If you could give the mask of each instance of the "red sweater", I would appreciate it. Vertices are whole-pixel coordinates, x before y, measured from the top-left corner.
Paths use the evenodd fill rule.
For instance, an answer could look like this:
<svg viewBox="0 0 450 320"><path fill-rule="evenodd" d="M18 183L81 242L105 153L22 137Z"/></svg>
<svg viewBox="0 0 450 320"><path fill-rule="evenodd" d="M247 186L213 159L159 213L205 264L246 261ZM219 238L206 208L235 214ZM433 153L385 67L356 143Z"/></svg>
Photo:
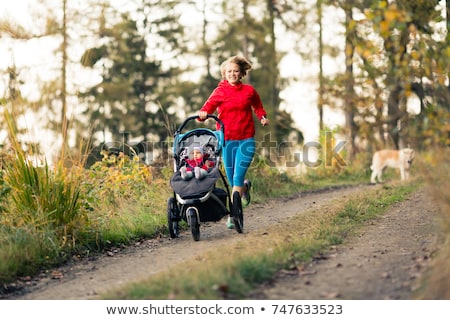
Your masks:
<svg viewBox="0 0 450 320"><path fill-rule="evenodd" d="M206 170L213 167L214 166L214 162L210 160L208 160L203 157L199 159L187 159L186 162L187 166L186 167L187 171L192 171L193 168L198 167L202 168Z"/></svg>
<svg viewBox="0 0 450 320"><path fill-rule="evenodd" d="M218 117L224 124L225 140L244 140L255 136L255 127L253 119L252 110L254 111L258 119L268 115L263 106L259 95L253 86L246 84L230 85L227 80L222 80L211 94L201 109L201 111L205 111L209 114L213 114L217 110ZM216 127L219 128L218 122Z"/></svg>

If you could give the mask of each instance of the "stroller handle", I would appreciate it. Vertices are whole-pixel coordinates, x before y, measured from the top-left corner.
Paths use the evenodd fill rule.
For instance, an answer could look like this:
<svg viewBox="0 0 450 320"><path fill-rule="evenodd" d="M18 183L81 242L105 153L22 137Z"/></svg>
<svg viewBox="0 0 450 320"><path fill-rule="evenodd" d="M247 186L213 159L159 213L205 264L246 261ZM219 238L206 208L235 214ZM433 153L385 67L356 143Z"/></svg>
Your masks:
<svg viewBox="0 0 450 320"><path fill-rule="evenodd" d="M183 123L179 126L174 135L177 135L181 133L183 129L187 124L188 122L199 119L198 115L194 115L196 116L191 116L185 119ZM206 118L204 119L206 120L210 118L214 119L220 126L220 129L224 135L224 125L222 121L216 116L212 114L208 114Z"/></svg>

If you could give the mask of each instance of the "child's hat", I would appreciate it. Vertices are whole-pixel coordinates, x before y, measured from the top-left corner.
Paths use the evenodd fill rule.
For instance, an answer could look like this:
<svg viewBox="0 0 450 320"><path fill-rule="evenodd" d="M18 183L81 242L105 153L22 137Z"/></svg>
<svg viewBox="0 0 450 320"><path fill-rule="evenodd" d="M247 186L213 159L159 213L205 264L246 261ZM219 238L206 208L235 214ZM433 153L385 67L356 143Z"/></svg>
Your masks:
<svg viewBox="0 0 450 320"><path fill-rule="evenodd" d="M202 153L203 155L203 149L200 147L194 147L193 149L194 151L198 151Z"/></svg>

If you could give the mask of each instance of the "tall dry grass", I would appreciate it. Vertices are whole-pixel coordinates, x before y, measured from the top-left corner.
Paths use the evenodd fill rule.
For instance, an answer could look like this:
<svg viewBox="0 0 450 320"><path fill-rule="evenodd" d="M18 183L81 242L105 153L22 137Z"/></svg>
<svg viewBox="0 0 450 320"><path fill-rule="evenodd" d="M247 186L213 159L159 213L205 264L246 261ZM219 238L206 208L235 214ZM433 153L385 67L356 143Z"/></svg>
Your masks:
<svg viewBox="0 0 450 320"><path fill-rule="evenodd" d="M419 170L425 178L430 192L434 201L429 205L437 206L440 231L439 237L442 244L439 250L436 254L433 260L431 269L424 281L422 289L419 294L421 299L431 299L435 300L442 299L450 299L450 198L450 148L437 149L425 155L423 161L419 162Z"/></svg>

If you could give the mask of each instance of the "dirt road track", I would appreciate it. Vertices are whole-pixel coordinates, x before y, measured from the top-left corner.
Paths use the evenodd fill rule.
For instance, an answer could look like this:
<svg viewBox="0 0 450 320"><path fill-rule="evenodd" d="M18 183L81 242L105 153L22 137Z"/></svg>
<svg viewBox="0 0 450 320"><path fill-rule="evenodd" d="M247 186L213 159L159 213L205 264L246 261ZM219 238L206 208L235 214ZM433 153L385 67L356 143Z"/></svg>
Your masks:
<svg viewBox="0 0 450 320"><path fill-rule="evenodd" d="M430 196L422 190L414 194L404 202L394 205L385 215L363 228L358 235L342 245L334 247L329 253L316 259L310 264L292 272L281 272L272 285L265 285L255 292L253 297L259 299L353 299L374 300L415 299L415 291L421 285L422 275L429 265L429 261L436 249L436 227L434 219L437 208L433 206Z"/></svg>
<svg viewBox="0 0 450 320"><path fill-rule="evenodd" d="M393 207L383 218L368 226L350 243L335 248L328 254L301 270L282 272L272 284L262 286L251 295L250 299L409 299L419 274L426 268L426 261L434 249L433 223L430 218L433 214L433 209L422 204L428 200L425 192L421 191L404 202ZM183 233L179 239L172 240L166 237L141 242L132 247L121 249L109 254L82 260L42 274L39 278L30 281L20 295L5 297L9 299L99 299L101 294L130 282L148 278L166 269L171 266L196 257L199 253L220 248L231 242L238 241L248 233L263 232L265 227L270 224L281 223L287 218L300 214L305 211L345 197L354 192L379 186L362 185L300 194L292 197L270 201L263 205L255 204L245 210L245 234L239 234L235 231L226 229L224 222L210 223L201 226L201 241L194 242L189 232Z"/></svg>

